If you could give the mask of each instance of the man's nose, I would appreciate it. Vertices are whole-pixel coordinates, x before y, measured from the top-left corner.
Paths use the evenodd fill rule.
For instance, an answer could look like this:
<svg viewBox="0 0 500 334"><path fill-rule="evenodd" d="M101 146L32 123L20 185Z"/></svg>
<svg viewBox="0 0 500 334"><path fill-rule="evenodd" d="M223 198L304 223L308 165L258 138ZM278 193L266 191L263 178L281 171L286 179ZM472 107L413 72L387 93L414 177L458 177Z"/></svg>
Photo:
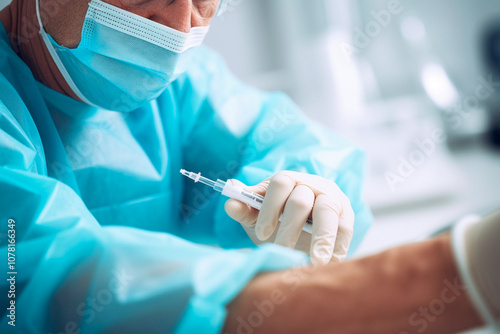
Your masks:
<svg viewBox="0 0 500 334"><path fill-rule="evenodd" d="M158 9L150 14L149 19L156 22L185 33L190 32L191 28L194 27L206 25L204 21L194 14L193 9L193 4L191 0L182 0L178 1L174 1L169 5L160 9Z"/></svg>

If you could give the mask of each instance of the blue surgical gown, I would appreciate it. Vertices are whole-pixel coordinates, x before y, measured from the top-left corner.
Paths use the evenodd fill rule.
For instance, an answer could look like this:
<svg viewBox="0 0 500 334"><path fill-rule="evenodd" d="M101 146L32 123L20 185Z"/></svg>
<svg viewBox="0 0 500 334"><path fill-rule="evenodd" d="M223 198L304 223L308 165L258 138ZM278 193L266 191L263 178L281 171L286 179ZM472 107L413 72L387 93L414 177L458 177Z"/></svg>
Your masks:
<svg viewBox="0 0 500 334"><path fill-rule="evenodd" d="M222 208L226 199L209 189L184 178L178 173L181 168L199 172L213 179L236 178L247 184L255 184L281 170L293 170L316 174L335 181L350 199L356 216L351 252L357 247L371 222L371 214L360 198L363 154L325 128L308 120L286 95L279 93L265 93L247 86L235 79L216 53L201 47L188 71L166 89L159 98L128 114L96 109L53 91L35 80L30 70L11 48L5 29L0 26L0 208L2 267L7 272L8 221L14 222L15 238L15 298L6 298L11 282L1 279L1 333L216 333L222 330L228 304L258 272L283 269L307 263L307 255L270 244L255 248L239 224L228 217ZM15 299L16 328L10 326L7 307Z"/></svg>

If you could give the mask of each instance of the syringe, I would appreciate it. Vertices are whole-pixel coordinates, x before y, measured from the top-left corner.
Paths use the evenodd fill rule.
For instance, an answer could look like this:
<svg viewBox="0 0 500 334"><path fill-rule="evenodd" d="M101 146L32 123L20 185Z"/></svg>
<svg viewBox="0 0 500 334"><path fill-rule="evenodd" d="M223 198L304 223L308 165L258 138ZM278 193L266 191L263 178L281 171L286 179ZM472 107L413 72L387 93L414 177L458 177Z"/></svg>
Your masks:
<svg viewBox="0 0 500 334"><path fill-rule="evenodd" d="M202 176L201 177L201 173L197 173L189 172L181 168L180 173L183 175L191 179L196 183L199 182L208 186L209 186L215 190L222 193L222 195L235 199L247 204L256 209L260 211L262 204L264 200L264 197L256 193L248 191L239 186L235 185L231 182L224 181L219 179L216 181L211 180ZM302 230L309 233L312 233L312 219L308 218ZM282 214L279 218L280 222L283 216Z"/></svg>

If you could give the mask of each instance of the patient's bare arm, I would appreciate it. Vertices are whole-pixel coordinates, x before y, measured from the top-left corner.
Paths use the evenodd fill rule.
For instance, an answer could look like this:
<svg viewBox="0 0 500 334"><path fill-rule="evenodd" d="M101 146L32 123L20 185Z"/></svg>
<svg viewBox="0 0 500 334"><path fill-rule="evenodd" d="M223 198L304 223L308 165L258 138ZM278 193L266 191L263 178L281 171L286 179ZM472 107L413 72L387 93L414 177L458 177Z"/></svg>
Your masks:
<svg viewBox="0 0 500 334"><path fill-rule="evenodd" d="M400 247L370 257L338 264L333 264L322 267L310 267L280 272L264 273L255 278L228 307L228 314L224 333L384 333L402 334L407 333L454 333L480 326L482 322L470 302L466 291L460 280L452 254L449 235L425 242Z"/></svg>

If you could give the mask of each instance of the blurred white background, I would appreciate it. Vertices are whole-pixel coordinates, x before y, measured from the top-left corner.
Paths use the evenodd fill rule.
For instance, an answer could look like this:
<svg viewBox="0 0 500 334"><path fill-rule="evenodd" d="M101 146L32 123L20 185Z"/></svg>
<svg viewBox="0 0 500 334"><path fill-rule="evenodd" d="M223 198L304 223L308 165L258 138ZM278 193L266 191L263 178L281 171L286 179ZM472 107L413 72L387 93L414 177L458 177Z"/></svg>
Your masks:
<svg viewBox="0 0 500 334"><path fill-rule="evenodd" d="M375 223L357 255L361 256L399 244L421 239L466 213L480 212L500 206L500 155L485 139L499 117L500 87L484 84L495 70L488 53L500 53L500 42L492 43L489 39L500 26L500 2L495 0L370 0L231 0L228 11L213 21L207 44L218 51L225 57L230 68L244 81L266 90L282 90L290 94L310 117L341 133L367 151L369 163L367 170L366 197L374 212ZM448 139L443 143L440 133L446 133ZM9 0L0 0L0 8L7 4Z"/></svg>
<svg viewBox="0 0 500 334"><path fill-rule="evenodd" d="M245 81L267 90L283 90L290 94L310 117L325 124L364 148L368 154L366 197L374 212L375 224L357 255L365 255L399 244L422 239L468 212L483 212L500 206L500 154L485 141L492 122L491 113L499 109L500 86L492 88L483 83L493 71L485 60L487 47L486 38L500 21L500 2L493 0L422 0L418 1L364 0L233 0L228 13L214 20L207 43L224 55L231 69ZM434 140L441 132L447 133L447 141Z"/></svg>

